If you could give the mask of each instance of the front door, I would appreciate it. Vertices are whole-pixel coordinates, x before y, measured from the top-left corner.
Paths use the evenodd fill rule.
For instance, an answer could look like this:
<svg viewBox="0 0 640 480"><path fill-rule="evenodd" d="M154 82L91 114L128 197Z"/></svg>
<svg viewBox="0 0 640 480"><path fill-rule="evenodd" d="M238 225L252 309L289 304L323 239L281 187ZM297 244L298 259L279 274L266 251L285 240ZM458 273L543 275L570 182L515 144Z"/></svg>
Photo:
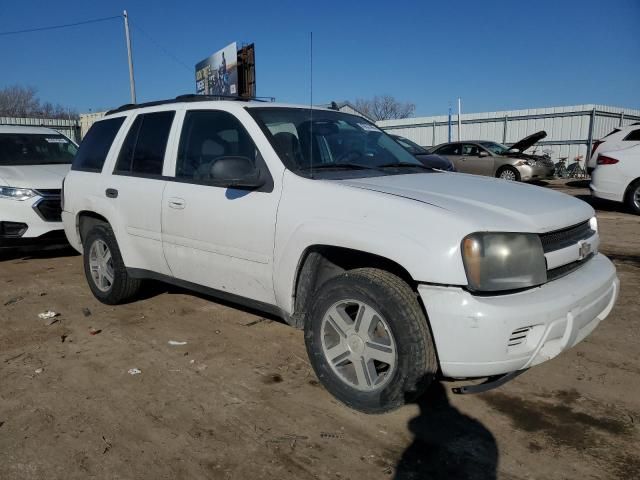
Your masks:
<svg viewBox="0 0 640 480"><path fill-rule="evenodd" d="M462 153L461 162L464 166L464 171L467 173L492 176L493 174L493 159L489 156L481 156L480 151L485 152L477 144L462 144Z"/></svg>
<svg viewBox="0 0 640 480"><path fill-rule="evenodd" d="M168 181L164 192L162 206L162 234L164 253L172 273L176 278L225 292L242 296L266 303L275 304L272 275L274 239L277 208L280 192L274 189L272 180L258 190L235 189L217 186L214 166L217 160L231 156L248 158L258 168L266 172L266 166L251 137L236 117L226 111L212 110L192 110L185 113L176 160L175 181Z"/></svg>

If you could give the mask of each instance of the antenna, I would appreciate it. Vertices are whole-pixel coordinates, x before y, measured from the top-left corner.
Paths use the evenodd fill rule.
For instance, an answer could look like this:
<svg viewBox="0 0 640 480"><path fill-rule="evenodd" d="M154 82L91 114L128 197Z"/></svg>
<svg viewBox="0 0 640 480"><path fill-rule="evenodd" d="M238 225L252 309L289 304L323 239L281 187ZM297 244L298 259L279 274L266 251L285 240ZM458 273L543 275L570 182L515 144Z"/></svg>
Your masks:
<svg viewBox="0 0 640 480"><path fill-rule="evenodd" d="M313 33L311 30L310 35L310 139L309 143L310 155L310 175L312 179L314 174L313 169Z"/></svg>

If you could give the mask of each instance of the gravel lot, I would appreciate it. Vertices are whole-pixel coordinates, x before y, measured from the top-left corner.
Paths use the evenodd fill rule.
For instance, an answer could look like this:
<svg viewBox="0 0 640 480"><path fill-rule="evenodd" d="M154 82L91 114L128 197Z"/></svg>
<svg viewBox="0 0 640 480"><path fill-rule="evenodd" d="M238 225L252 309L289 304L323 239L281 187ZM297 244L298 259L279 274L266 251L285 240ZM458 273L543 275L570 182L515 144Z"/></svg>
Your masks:
<svg viewBox="0 0 640 480"><path fill-rule="evenodd" d="M387 415L365 416L341 406L318 384L305 355L302 333L274 319L171 287L153 283L139 302L111 308L95 301L86 285L80 256L68 251L2 255L0 259L0 479L148 478L237 479L287 479L484 478L529 479L640 478L640 218L623 213L616 204L593 203L599 213L603 250L616 264L621 282L621 298L609 318L586 341L552 361L535 368L499 389L480 395L457 396L450 393L451 384L435 385L420 402ZM585 182L553 181L547 188L560 189L589 200ZM37 316L46 309L61 313L53 325ZM187 345L168 345L173 340ZM127 373L136 367L141 374Z"/></svg>

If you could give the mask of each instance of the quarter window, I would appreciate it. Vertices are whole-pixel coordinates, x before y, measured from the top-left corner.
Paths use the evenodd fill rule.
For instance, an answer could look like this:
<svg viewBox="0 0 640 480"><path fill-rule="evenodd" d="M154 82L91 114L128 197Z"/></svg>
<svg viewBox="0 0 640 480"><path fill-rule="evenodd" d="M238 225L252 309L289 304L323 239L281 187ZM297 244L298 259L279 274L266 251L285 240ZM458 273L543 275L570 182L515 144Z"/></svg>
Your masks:
<svg viewBox="0 0 640 480"><path fill-rule="evenodd" d="M638 129L630 132L624 139L624 141L640 141L640 129Z"/></svg>
<svg viewBox="0 0 640 480"><path fill-rule="evenodd" d="M231 156L239 156L248 158L255 167L259 155L253 141L238 119L229 113L222 111L196 111L187 111L185 117L181 135L176 168L176 178L201 182L215 180L214 165L221 158Z"/></svg>
<svg viewBox="0 0 640 480"><path fill-rule="evenodd" d="M102 120L93 124L85 136L72 163L72 170L77 170L95 172L101 172L108 153L115 137L124 121L125 117L117 117L110 119Z"/></svg>
<svg viewBox="0 0 640 480"><path fill-rule="evenodd" d="M157 176L162 175L163 164L168 138L175 112L171 111L164 111L138 115L129 130L121 149L114 173L128 175Z"/></svg>

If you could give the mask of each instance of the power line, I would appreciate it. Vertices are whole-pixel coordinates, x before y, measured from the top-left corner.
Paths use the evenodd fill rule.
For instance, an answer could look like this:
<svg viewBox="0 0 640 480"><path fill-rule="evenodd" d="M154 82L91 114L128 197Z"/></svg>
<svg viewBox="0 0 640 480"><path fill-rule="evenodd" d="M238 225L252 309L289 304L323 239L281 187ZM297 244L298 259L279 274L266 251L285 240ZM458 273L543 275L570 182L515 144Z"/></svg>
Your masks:
<svg viewBox="0 0 640 480"><path fill-rule="evenodd" d="M12 31L0 32L0 36L4 36L27 33L59 29L83 25L100 22L116 19L122 18L121 14L116 16L105 17L93 19L68 24L64 24L51 26L34 28Z"/></svg>
<svg viewBox="0 0 640 480"><path fill-rule="evenodd" d="M135 29L141 33L153 44L159 49L166 55L189 71L193 73L193 67L188 66L188 65L166 49L159 43L155 40L147 33L136 24L134 22L130 21L131 26Z"/></svg>

